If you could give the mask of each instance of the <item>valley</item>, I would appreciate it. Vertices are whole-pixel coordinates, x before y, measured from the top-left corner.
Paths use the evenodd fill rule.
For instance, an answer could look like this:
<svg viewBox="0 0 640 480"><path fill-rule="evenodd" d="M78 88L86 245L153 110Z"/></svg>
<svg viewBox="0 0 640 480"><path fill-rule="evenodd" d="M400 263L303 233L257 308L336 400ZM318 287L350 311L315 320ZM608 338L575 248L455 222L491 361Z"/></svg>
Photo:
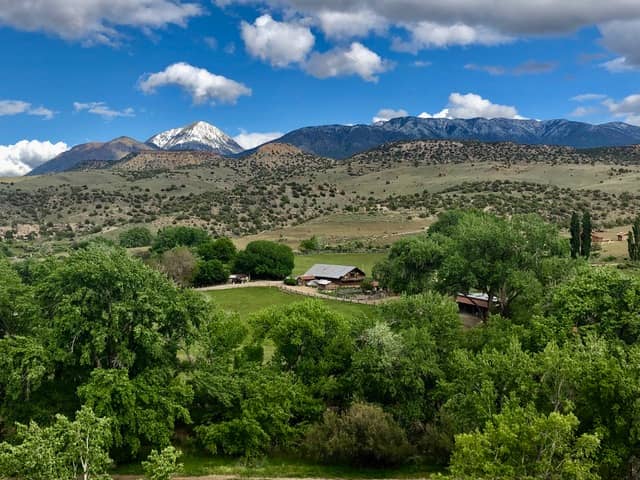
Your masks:
<svg viewBox="0 0 640 480"><path fill-rule="evenodd" d="M637 146L582 150L565 147L450 141L403 142L385 145L341 161L319 157L285 144L267 144L248 155L234 158L203 151L147 151L130 153L117 162L82 165L75 170L47 175L0 179L0 235L7 239L28 240L29 248L41 248L100 235L115 239L121 230L137 225L149 225L154 231L168 225L200 226L215 235L235 236L240 245L256 238L276 240L295 246L303 239L317 234L331 244L375 248L386 247L402 235L423 231L441 211L455 208L488 210L503 215L534 213L565 227L573 210L590 209L598 228L612 228L630 223L640 203L637 187L640 177L640 151Z"/></svg>

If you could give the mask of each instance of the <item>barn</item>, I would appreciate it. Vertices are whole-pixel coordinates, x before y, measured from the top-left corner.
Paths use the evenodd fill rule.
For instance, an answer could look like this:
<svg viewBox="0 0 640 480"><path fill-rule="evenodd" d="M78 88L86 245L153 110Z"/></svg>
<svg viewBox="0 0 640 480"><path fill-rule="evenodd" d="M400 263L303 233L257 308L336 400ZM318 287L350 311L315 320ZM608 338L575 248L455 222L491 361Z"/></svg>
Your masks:
<svg viewBox="0 0 640 480"><path fill-rule="evenodd" d="M367 275L360 268L353 266L349 266L322 264L317 264L312 267L304 274L298 277L298 283L306 284L313 281L327 281L340 286L351 286L358 287Z"/></svg>

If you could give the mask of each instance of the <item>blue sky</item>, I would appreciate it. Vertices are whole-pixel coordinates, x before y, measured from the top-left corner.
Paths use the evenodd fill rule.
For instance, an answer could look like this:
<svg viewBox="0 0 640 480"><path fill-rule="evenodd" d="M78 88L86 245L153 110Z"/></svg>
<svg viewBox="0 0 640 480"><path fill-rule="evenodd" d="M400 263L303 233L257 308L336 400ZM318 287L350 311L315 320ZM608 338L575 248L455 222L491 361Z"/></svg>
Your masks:
<svg viewBox="0 0 640 480"><path fill-rule="evenodd" d="M0 38L3 68L0 80L0 175L30 168L73 145L89 141L105 141L124 134L143 141L157 132L204 119L248 145L303 126L334 123L368 123L394 116L425 114L450 117L495 116L542 119L563 118L592 122L623 121L640 124L640 47L635 39L640 27L640 2L633 0L592 1L514 0L496 10L496 0L216 0L35 0L28 10L18 2L0 2Z"/></svg>

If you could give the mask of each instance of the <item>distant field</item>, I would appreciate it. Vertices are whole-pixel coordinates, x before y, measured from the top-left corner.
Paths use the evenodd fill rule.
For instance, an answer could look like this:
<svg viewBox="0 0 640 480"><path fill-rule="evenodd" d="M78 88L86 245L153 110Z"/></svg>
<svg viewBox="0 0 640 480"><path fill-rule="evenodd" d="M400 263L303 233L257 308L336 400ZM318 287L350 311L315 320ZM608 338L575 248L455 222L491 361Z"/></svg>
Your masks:
<svg viewBox="0 0 640 480"><path fill-rule="evenodd" d="M306 297L286 293L281 291L276 288L266 287L250 287L206 292L205 294L225 310L239 313L243 318L251 314L268 307L279 305L287 305L297 302L304 301ZM375 316L375 307L367 305L355 304L331 300L321 300L331 308L345 315L352 316L360 315Z"/></svg>
<svg viewBox="0 0 640 480"><path fill-rule="evenodd" d="M363 270L369 276L371 276L373 266L384 258L387 254L379 252L374 253L320 253L305 255L296 255L295 260L294 275L299 275L305 273L312 265L320 263L356 266Z"/></svg>

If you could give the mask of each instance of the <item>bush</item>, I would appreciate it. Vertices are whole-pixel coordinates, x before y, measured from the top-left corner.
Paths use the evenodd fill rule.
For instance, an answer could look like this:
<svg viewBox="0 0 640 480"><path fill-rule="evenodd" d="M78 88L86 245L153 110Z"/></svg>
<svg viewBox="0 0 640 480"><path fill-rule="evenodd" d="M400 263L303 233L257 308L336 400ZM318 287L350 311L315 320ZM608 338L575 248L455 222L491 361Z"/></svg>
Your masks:
<svg viewBox="0 0 640 480"><path fill-rule="evenodd" d="M202 229L191 227L177 226L179 227L166 227L159 231L152 245L152 250L157 253L163 253L174 248L179 246L196 247L209 239L208 233Z"/></svg>
<svg viewBox="0 0 640 480"><path fill-rule="evenodd" d="M186 286L190 285L193 279L196 268L196 259L191 251L185 247L178 247L163 253L159 261L158 269L164 273L178 284L182 286Z"/></svg>
<svg viewBox="0 0 640 480"><path fill-rule="evenodd" d="M198 287L200 287L226 283L229 277L229 271L221 261L213 259L215 260L201 261L197 263L193 279L193 284Z"/></svg>
<svg viewBox="0 0 640 480"><path fill-rule="evenodd" d="M197 248L197 253L204 261L214 260L218 260L224 263L228 263L233 261L237 253L237 249L233 243L229 238L223 237L213 240L209 240L201 244Z"/></svg>
<svg viewBox="0 0 640 480"><path fill-rule="evenodd" d="M290 286L297 286L297 279L293 277L288 277L284 279L284 284Z"/></svg>
<svg viewBox="0 0 640 480"><path fill-rule="evenodd" d="M236 258L235 265L235 269L240 273L250 274L253 279L282 280L292 273L294 265L294 257L292 249L285 245L273 242L265 241L255 241L248 244L245 250L239 253Z"/></svg>
<svg viewBox="0 0 640 480"><path fill-rule="evenodd" d="M154 449L150 454L147 460L142 462L143 469L147 480L170 480L178 472L182 469L182 465L177 463L177 461L182 454L179 450L176 450L172 445L159 452Z"/></svg>
<svg viewBox="0 0 640 480"><path fill-rule="evenodd" d="M310 238L302 241L299 246L300 251L304 252L319 251L322 247L319 240L315 235Z"/></svg>
<svg viewBox="0 0 640 480"><path fill-rule="evenodd" d="M304 447L306 451L314 460L326 463L350 464L356 466L373 466L384 467L397 465L406 460L411 453L411 448L406 438L404 430L395 422L391 416L383 411L380 407L363 403L355 403L346 412L339 414L332 411L326 411L322 423L316 425L308 433L304 442Z"/></svg>
<svg viewBox="0 0 640 480"><path fill-rule="evenodd" d="M119 245L126 248L142 247L151 245L153 240L153 236L149 229L145 227L135 227L121 233L119 237Z"/></svg>

